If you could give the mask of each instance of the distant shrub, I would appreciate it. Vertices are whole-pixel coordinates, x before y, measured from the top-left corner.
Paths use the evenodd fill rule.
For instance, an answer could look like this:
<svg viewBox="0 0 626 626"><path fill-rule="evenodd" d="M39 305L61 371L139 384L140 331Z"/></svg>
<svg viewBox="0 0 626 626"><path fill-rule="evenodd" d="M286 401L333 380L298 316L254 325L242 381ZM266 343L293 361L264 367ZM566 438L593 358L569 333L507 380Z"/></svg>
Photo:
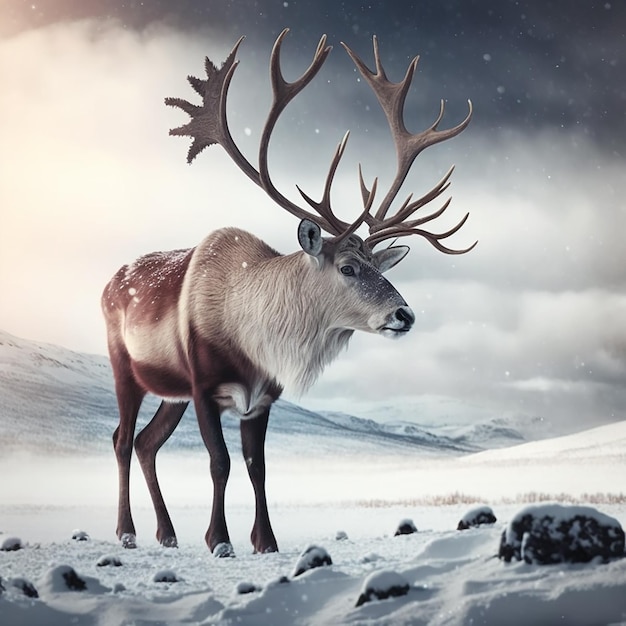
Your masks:
<svg viewBox="0 0 626 626"><path fill-rule="evenodd" d="M557 494L545 492L523 492L511 497L503 497L490 500L491 504L530 504L542 502L554 502L574 504L590 504L594 505L607 504L626 504L626 493L615 493L607 492L585 493L574 495L562 492ZM352 501L344 501L339 504L345 506L356 506L366 508L413 507L440 507L445 506L481 504L485 502L484 496L479 496L457 492L446 494L432 495L403 499L388 500L384 499L363 499Z"/></svg>

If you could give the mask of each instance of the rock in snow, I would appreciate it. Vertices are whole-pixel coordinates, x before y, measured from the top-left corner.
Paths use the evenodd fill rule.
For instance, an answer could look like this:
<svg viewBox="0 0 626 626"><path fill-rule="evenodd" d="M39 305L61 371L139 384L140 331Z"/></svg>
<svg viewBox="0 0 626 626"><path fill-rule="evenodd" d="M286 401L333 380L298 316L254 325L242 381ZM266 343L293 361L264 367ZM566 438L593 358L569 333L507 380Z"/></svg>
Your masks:
<svg viewBox="0 0 626 626"><path fill-rule="evenodd" d="M16 537L6 537L0 545L0 551L5 551L5 552L21 550L24 546L20 538Z"/></svg>
<svg viewBox="0 0 626 626"><path fill-rule="evenodd" d="M235 593L238 595L244 595L260 591L263 589L253 583L245 581L242 581L237 584L235 588Z"/></svg>
<svg viewBox="0 0 626 626"><path fill-rule="evenodd" d="M361 592L355 606L358 607L373 600L383 600L392 597L399 597L407 594L410 587L409 583L399 574L393 571L382 570L370 574L364 581Z"/></svg>
<svg viewBox="0 0 626 626"><path fill-rule="evenodd" d="M38 598L39 595L34 585L28 580L24 578L20 577L16 577L9 580L9 584L13 587L21 591L24 596L31 598Z"/></svg>
<svg viewBox="0 0 626 626"><path fill-rule="evenodd" d="M51 568L42 576L37 585L37 588L41 596L69 592L87 592L91 594L101 594L111 591L96 578L77 573L73 567L62 563Z"/></svg>
<svg viewBox="0 0 626 626"><path fill-rule="evenodd" d="M77 591L85 591L87 587L86 581L81 577L77 573L70 565L59 565L49 570L46 574L42 585L54 592Z"/></svg>
<svg viewBox="0 0 626 626"><path fill-rule="evenodd" d="M84 531L79 529L75 529L72 533L72 539L76 541L89 541L90 537L88 533Z"/></svg>
<svg viewBox="0 0 626 626"><path fill-rule="evenodd" d="M491 508L487 506L479 506L471 509L462 517L457 526L457 530L466 530L474 527L478 527L484 524L494 524L497 520L496 516Z"/></svg>
<svg viewBox="0 0 626 626"><path fill-rule="evenodd" d="M400 521L394 535L395 536L412 534L417 532L417 528L413 521L413 520L407 518Z"/></svg>
<svg viewBox="0 0 626 626"><path fill-rule="evenodd" d="M163 569L156 572L152 577L152 581L156 583L176 583L180 580L174 571L170 569Z"/></svg>
<svg viewBox="0 0 626 626"><path fill-rule="evenodd" d="M97 567L107 567L109 566L118 567L122 566L122 561L118 557L111 555L102 555L98 560L96 564Z"/></svg>
<svg viewBox="0 0 626 626"><path fill-rule="evenodd" d="M499 557L509 563L513 559L539 564L574 563L585 563L597 558L603 561L624 556L625 537L623 529L617 520L601 513L592 507L549 504L528 506L516 514L502 533L499 551Z"/></svg>
<svg viewBox="0 0 626 626"><path fill-rule="evenodd" d="M310 545L303 551L295 565L293 577L296 577L307 571L321 566L332 565L332 560L328 552L322 547L314 545Z"/></svg>

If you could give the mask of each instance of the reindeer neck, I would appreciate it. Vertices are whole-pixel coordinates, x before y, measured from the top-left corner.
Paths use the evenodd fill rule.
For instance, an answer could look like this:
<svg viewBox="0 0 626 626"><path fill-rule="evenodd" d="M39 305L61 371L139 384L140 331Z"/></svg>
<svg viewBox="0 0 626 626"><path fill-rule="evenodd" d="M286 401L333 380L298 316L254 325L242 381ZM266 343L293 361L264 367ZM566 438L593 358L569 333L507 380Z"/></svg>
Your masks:
<svg viewBox="0 0 626 626"><path fill-rule="evenodd" d="M236 311L239 318L236 325L239 344L252 362L269 376L288 389L299 393L303 392L312 385L324 369L347 345L353 330L332 327L328 307L333 305L324 298L318 270L314 268L305 253L300 252L287 256L279 256L248 267L242 267L235 278L237 287L232 290L227 310Z"/></svg>

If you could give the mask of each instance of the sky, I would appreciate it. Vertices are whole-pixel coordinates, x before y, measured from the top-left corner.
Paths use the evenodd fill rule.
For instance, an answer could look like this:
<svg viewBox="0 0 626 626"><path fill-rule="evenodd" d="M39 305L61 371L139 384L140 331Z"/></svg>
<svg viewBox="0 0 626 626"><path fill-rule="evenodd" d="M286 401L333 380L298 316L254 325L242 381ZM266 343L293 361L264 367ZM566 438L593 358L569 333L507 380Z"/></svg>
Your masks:
<svg viewBox="0 0 626 626"><path fill-rule="evenodd" d="M626 69L626 5L616 2L339 2L332 0L269 2L122 2L86 0L35 2L0 1L0 328L19 336L54 343L79 351L106 354L105 331L98 303L102 288L119 267L149 251L192 247L214 229L231 224L248 229L285 254L297 250L297 219L279 208L239 171L219 146L205 150L190 167L186 162L188 140L168 135L168 130L187 122L184 112L163 106L167 96L195 99L186 75L202 76L205 54L219 65L242 34L246 36L229 94L229 122L234 139L252 162L270 100L267 64L273 41L284 27L291 29L283 45L284 75L292 80L307 67L322 33L334 49L317 78L285 111L273 136L269 164L280 191L297 202L296 184L319 198L332 153L347 129L352 133L333 188L333 207L345 219L355 218L361 208L356 165L361 162L366 182L378 176L381 190L393 177L394 151L383 113L338 42L345 41L371 66L373 34L378 36L383 64L391 80L400 80L414 55L421 57L406 107L407 128L416 133L435 119L441 97L447 102L442 129L462 121L471 98L475 115L464 133L419 155L398 199L428 191L454 163L450 208L432 229L445 231L469 211L470 219L449 244L458 248L480 241L467 256L443 256L418 236L408 240L412 253L387 275L417 314L415 329L400 341L356 334L347 350L301 401L306 406L341 409L417 403L428 398L449 400L450 406L473 407L472 414L541 416L568 431L626 418L626 248L622 242L626 227Z"/></svg>

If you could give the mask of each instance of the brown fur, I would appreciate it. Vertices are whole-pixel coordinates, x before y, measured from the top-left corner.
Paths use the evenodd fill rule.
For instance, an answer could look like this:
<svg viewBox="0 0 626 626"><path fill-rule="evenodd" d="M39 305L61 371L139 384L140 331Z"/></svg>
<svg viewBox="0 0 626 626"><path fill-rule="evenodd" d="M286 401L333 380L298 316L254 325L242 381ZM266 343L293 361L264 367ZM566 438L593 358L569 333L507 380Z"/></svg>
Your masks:
<svg viewBox="0 0 626 626"><path fill-rule="evenodd" d="M397 334L410 328L413 318L404 301L376 267L376 259L355 236L341 242L324 239L319 255L305 250L284 257L258 238L240 229L226 228L213 232L194 249L145 255L131 265L122 267L103 291L102 305L107 325L109 349L120 410L120 425L113 435L120 473L120 502L117 533L125 545L135 545L128 491L128 476L137 411L147 391L166 398L150 424L138 435L135 445L157 512L159 540L165 545L176 545L176 538L159 489L154 462L157 451L175 429L189 400L193 398L203 438L210 453L214 488L214 509L206 539L211 549L229 542L223 510L223 496L230 463L221 432L220 414L228 410L242 420L242 445L257 498L257 517L252 535L255 551L277 550L265 505L263 444L270 406L278 398L285 383L300 391L307 389L331 360L346 346L354 330ZM346 263L358 269L357 275L348 279L340 270ZM410 313L409 322L399 314L400 309Z"/></svg>

